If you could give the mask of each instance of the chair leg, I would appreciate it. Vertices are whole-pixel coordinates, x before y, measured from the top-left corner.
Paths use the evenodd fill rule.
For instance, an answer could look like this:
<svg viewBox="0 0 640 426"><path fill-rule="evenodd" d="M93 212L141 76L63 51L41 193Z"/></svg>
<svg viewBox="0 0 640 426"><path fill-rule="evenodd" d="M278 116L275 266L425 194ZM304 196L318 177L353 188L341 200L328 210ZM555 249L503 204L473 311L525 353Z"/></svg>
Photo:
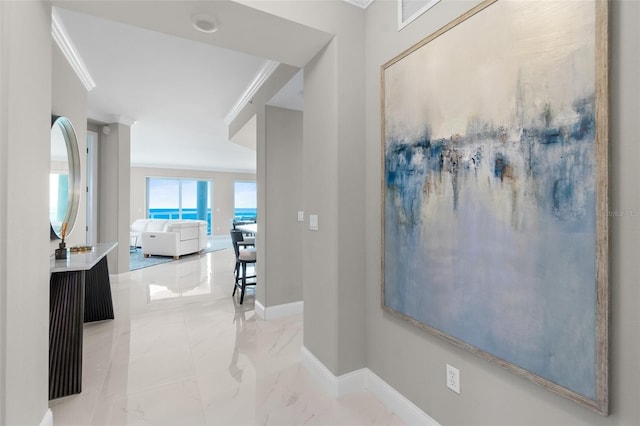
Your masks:
<svg viewBox="0 0 640 426"><path fill-rule="evenodd" d="M242 286L241 291L240 304L243 304L244 294L245 294L246 282L246 262L242 262Z"/></svg>
<svg viewBox="0 0 640 426"><path fill-rule="evenodd" d="M233 296L235 296L239 280L240 263L236 261L235 267L234 270L234 289L232 295Z"/></svg>

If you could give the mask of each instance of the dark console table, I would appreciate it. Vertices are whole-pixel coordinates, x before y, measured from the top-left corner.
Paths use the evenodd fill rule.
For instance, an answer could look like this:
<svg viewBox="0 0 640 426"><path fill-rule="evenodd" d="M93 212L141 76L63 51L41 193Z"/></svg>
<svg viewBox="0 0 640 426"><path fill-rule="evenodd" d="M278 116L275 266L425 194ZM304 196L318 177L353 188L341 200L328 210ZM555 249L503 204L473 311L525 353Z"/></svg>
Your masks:
<svg viewBox="0 0 640 426"><path fill-rule="evenodd" d="M117 243L101 243L95 245L92 251L80 253L69 253L67 259L56 260L52 255L50 263L50 308L49 331L49 400L75 394L80 393L82 384L82 364L83 324L89 322L114 319L113 307L107 261L106 255L117 246Z"/></svg>

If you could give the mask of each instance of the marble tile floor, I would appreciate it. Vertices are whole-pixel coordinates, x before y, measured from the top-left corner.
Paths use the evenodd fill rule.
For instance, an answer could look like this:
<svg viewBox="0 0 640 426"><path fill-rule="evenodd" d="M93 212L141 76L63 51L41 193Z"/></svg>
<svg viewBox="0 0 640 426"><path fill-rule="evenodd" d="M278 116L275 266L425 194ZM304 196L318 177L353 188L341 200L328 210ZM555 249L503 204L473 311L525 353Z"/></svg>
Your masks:
<svg viewBox="0 0 640 426"><path fill-rule="evenodd" d="M234 259L232 250L228 249L111 277L116 320L85 324L84 331L83 390L81 394L50 401L55 425L402 425L402 421L367 391L337 399L330 397L300 363L302 339L302 315L266 322L255 315L253 290L247 293L243 306L231 297Z"/></svg>

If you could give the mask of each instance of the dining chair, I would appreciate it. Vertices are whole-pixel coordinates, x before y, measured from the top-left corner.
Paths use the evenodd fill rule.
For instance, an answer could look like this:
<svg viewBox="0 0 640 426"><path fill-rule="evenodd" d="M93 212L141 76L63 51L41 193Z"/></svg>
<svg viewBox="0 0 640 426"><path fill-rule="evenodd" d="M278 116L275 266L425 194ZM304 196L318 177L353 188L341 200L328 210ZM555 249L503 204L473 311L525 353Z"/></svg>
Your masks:
<svg viewBox="0 0 640 426"><path fill-rule="evenodd" d="M249 244L246 245L255 245L255 234L246 231L242 231L243 237L245 242ZM239 226L247 224L256 223L253 221L237 221L233 220L232 225L233 229L238 229L237 226Z"/></svg>
<svg viewBox="0 0 640 426"><path fill-rule="evenodd" d="M247 238L243 231L239 230L234 227L231 231L232 232L231 237L233 242L235 237L236 242L238 246L238 250L249 247L255 246L255 238ZM234 270L234 275L240 266L240 264L236 259L236 264ZM236 257L239 255L236 253Z"/></svg>
<svg viewBox="0 0 640 426"><path fill-rule="evenodd" d="M242 231L235 229L230 230L231 239L236 258L234 273L234 288L232 296L235 296L237 290L241 289L240 304L244 303L243 302L246 287L251 285L255 286L256 282L255 266L256 262L256 251L253 243L245 242ZM247 264L253 265L255 274L247 276ZM254 280L250 282L246 280L253 278Z"/></svg>

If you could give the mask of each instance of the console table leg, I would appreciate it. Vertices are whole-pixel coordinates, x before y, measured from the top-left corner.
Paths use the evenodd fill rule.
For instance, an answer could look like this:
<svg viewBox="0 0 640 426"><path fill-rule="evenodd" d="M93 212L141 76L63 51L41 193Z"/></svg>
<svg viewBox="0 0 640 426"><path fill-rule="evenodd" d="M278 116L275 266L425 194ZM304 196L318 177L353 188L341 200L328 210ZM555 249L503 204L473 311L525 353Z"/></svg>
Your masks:
<svg viewBox="0 0 640 426"><path fill-rule="evenodd" d="M65 272L52 274L50 280L49 362L49 400L81 392L82 376L83 322L84 316L84 301L85 293L84 284L85 276L83 272Z"/></svg>
<svg viewBox="0 0 640 426"><path fill-rule="evenodd" d="M86 271L87 276L85 282L85 297L84 320L85 323L89 322L114 319L114 315L112 297L107 259L105 255L92 269Z"/></svg>

